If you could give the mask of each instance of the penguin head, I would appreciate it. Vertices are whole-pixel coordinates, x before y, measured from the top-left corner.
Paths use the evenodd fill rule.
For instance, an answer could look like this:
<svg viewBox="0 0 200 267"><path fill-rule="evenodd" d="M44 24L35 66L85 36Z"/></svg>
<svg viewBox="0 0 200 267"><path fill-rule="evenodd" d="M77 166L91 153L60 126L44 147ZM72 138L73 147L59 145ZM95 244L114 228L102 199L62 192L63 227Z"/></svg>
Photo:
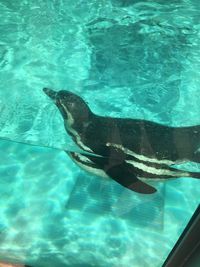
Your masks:
<svg viewBox="0 0 200 267"><path fill-rule="evenodd" d="M75 94L69 91L63 90L57 92L47 88L42 89L54 102L58 108L62 115L64 120L68 120L77 122L86 121L88 120L92 113L85 101L82 98Z"/></svg>

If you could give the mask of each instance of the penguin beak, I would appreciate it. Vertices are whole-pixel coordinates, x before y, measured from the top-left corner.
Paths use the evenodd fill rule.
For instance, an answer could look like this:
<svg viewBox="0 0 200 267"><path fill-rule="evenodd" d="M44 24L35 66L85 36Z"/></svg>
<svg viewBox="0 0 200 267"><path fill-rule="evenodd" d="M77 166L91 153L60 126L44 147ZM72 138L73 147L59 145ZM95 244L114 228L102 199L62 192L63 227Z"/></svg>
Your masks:
<svg viewBox="0 0 200 267"><path fill-rule="evenodd" d="M56 102L56 100L57 92L47 88L43 88L44 93L49 97L55 102Z"/></svg>
<svg viewBox="0 0 200 267"><path fill-rule="evenodd" d="M67 119L67 113L65 109L64 110L62 103L61 105L61 101L59 97L59 92L57 92L51 89L47 88L43 88L44 93L50 98L51 98L52 101L53 99L54 104L57 106L61 113L64 119Z"/></svg>

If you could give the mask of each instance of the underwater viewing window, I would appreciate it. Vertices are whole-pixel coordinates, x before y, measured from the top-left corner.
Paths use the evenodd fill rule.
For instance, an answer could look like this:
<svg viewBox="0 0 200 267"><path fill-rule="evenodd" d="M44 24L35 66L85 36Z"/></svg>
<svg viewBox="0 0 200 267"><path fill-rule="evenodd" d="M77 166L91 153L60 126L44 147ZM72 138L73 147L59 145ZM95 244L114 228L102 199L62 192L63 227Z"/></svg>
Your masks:
<svg viewBox="0 0 200 267"><path fill-rule="evenodd" d="M0 221L0 265L13 265L35 267L178 267L195 255L187 249L196 248L199 242L200 150L200 14L199 0L96 0L86 1L54 0L16 1L0 0Z"/></svg>

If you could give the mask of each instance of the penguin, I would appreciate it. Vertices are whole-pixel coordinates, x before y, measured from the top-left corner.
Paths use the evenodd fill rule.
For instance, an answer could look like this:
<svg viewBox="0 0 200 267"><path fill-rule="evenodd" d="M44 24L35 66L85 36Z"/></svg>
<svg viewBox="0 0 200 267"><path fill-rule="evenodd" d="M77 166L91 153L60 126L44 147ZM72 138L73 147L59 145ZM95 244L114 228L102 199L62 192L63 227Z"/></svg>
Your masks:
<svg viewBox="0 0 200 267"><path fill-rule="evenodd" d="M198 151L200 144L200 125L184 127L172 127L146 120L126 118L118 118L102 116L93 113L86 102L79 96L69 91L63 90L57 92L48 88L42 89L46 95L51 98L59 110L63 118L66 131L71 136L73 140L81 149L84 153L67 152L70 157L82 168L97 175L111 178L123 186L138 193L147 194L155 193L158 190L145 182L159 180L163 181L181 177L187 177L200 178L200 173L177 169L172 165L175 165L190 161L200 163L200 151Z"/></svg>

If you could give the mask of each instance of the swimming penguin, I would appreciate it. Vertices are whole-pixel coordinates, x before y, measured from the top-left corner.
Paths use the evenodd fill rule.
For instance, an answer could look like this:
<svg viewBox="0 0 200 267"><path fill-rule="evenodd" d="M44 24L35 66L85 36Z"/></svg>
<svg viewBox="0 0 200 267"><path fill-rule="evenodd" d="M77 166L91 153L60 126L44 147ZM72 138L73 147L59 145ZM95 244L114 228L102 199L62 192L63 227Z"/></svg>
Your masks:
<svg viewBox="0 0 200 267"><path fill-rule="evenodd" d="M145 183L144 181L153 180L165 180L171 178L187 177L200 178L200 173L186 171L174 168L173 165L191 161L200 163L200 153L198 149L200 145L200 125L185 127L172 127L145 120L105 117L94 114L84 100L79 96L71 92L64 90L57 92L47 88L42 89L55 103L62 115L66 131L80 148L87 153L66 152L79 166L88 171L106 177L110 177L123 186L138 193L149 194L156 192L155 188Z"/></svg>

